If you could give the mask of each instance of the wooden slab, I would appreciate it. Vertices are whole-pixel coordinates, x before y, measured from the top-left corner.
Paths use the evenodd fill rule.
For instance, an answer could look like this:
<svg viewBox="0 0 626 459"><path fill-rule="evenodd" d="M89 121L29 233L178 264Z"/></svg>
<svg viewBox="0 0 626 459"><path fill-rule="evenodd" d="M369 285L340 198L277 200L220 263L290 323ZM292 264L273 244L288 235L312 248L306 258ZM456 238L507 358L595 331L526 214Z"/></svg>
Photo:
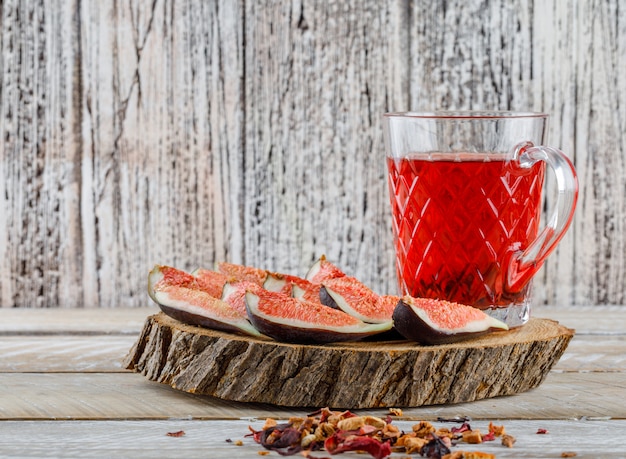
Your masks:
<svg viewBox="0 0 626 459"><path fill-rule="evenodd" d="M422 346L406 341L339 343L328 345L295 345L240 336L186 325L160 313L148 317L141 334L126 358L124 366L145 375L148 379L167 384L179 390L237 401L267 403L281 406L312 407L330 406L344 408L407 407L465 402L526 391L539 385L564 352L574 332L548 319L532 319L526 326L507 332L496 333L452 345Z"/></svg>

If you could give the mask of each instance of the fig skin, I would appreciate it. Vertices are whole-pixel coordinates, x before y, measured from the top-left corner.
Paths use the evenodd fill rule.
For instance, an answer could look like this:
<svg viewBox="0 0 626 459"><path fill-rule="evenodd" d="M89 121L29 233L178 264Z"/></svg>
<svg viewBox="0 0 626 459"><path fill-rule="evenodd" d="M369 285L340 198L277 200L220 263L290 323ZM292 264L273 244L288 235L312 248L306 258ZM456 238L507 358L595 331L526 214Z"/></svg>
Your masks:
<svg viewBox="0 0 626 459"><path fill-rule="evenodd" d="M322 285L320 289L319 297L321 304L330 307L334 309L340 309L336 302L328 292L326 288Z"/></svg>
<svg viewBox="0 0 626 459"><path fill-rule="evenodd" d="M461 329L457 332L442 331L434 328L420 317L416 314L405 298L401 298L394 310L393 317L394 327L405 339L428 345L450 344L484 335L497 330L505 330L509 328L504 324L498 325L498 321L487 316L484 322L483 328L479 330L465 331Z"/></svg>
<svg viewBox="0 0 626 459"><path fill-rule="evenodd" d="M207 328L214 330L241 334L242 333L257 337L261 336L259 332L250 327L246 329L242 329L242 327L229 324L230 323L215 320L203 315L196 314L176 308L157 303L162 312L171 317L185 324Z"/></svg>

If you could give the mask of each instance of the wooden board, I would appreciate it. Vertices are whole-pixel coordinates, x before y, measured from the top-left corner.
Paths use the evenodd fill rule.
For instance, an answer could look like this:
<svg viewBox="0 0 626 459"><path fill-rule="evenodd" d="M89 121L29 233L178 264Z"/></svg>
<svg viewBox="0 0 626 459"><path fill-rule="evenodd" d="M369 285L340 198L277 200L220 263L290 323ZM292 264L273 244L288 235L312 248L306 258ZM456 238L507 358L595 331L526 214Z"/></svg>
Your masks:
<svg viewBox="0 0 626 459"><path fill-rule="evenodd" d="M214 396L235 401L268 403L284 406L361 408L403 406L416 406L465 402L526 391L539 385L564 352L574 332L548 319L532 319L526 326L507 332L496 333L452 345L422 346L406 341L337 343L329 345L296 345L235 335L186 325L160 313L149 317L139 338L127 356L124 365L145 375L148 379L164 383L183 391Z"/></svg>

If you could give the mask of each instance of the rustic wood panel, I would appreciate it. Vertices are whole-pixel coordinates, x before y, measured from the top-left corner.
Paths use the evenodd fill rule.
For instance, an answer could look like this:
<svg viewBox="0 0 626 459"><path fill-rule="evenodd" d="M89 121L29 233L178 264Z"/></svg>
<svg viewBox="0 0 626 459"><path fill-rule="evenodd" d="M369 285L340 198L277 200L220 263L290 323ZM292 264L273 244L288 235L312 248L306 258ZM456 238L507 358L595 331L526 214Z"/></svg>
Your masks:
<svg viewBox="0 0 626 459"><path fill-rule="evenodd" d="M0 372L117 372L122 371L122 360L137 339L133 336L62 336L22 336L0 337Z"/></svg>
<svg viewBox="0 0 626 459"><path fill-rule="evenodd" d="M0 372L122 372L122 363L138 338L132 335L100 336L69 336L65 335L37 336L0 336ZM555 365L552 371L561 372L626 372L626 338L622 336L605 336L600 340L598 336L574 336L565 353Z"/></svg>
<svg viewBox="0 0 626 459"><path fill-rule="evenodd" d="M380 292L396 290L391 253L391 238L380 115L407 97L402 74L406 65L402 56L405 46L397 31L404 2L281 2L246 2L245 18L246 68L246 118L245 145L246 165L245 242L247 263L275 270L302 274L321 254L325 254L348 273L357 276Z"/></svg>
<svg viewBox="0 0 626 459"><path fill-rule="evenodd" d="M226 457L234 459L258 457L263 448L247 436L249 426L257 430L262 428L265 420L195 421L173 419L160 421L128 421L124 420L102 421L3 421L3 434L0 438L0 451L8 457L115 457L152 458L183 457L187 458ZM598 457L620 457L626 449L626 438L623 434L626 424L624 420L563 421L553 420L545 421L507 420L500 423L517 440L513 448L505 448L499 441L487 442L477 445L459 444L452 450L479 451L495 455L498 459L515 458L559 458L564 452L575 452L577 459L594 459ZM394 418L393 423L403 431L410 432L415 422ZM485 433L488 429L489 421L472 421L471 426ZM361 459L366 456L356 453L344 453L340 457L347 459ZM393 453L391 459L422 456ZM170 437L167 433L184 431L183 437ZM455 427L449 423L433 423L437 427ZM546 429L549 433L542 435L536 434L539 429ZM593 436L582 436L580 432L595 432ZM598 442L597 436L611 441ZM271 453L269 457L278 457L277 453Z"/></svg>
<svg viewBox="0 0 626 459"><path fill-rule="evenodd" d="M0 9L0 307L136 307L146 305L145 275L153 263L168 263L188 270L224 259L300 274L322 253L381 292L395 290L380 116L386 110L449 108L545 110L553 116L548 141L571 155L580 174L581 194L573 226L534 284L539 304L626 304L626 74L626 13L619 0L551 1L540 3L522 0L410 2L406 0L329 2L157 0L97 3L74 0L5 0Z"/></svg>
<svg viewBox="0 0 626 459"><path fill-rule="evenodd" d="M140 375L131 373L0 373L0 420L101 419L162 419L175 418L198 419L233 419L254 417L302 415L302 410L288 409L262 404L230 402L206 396L188 394L163 384L149 381ZM626 402L623 396L626 390L626 383L622 373L595 372L591 373L561 373L551 372L541 386L525 393L493 399L488 399L467 403L402 409L407 418L433 420L439 417L469 416L474 419L578 419L584 417L597 417L622 419L626 410ZM360 412L381 414L381 410L356 410Z"/></svg>

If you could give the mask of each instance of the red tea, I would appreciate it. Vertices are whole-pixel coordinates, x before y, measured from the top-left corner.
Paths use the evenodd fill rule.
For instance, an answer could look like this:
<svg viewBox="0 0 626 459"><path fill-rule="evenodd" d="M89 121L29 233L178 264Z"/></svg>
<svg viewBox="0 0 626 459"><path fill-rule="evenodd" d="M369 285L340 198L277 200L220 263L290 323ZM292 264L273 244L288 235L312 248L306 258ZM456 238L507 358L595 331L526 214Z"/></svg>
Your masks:
<svg viewBox="0 0 626 459"><path fill-rule="evenodd" d="M403 294L419 297L438 298L484 308L503 307L524 302L525 291L510 292L506 288L507 270L512 257L525 249L536 238L540 220L545 163L539 162L530 168L522 168L514 161L507 161L503 154L453 154L432 153L410 155L402 159L387 158L394 236L397 258L397 272Z"/></svg>

